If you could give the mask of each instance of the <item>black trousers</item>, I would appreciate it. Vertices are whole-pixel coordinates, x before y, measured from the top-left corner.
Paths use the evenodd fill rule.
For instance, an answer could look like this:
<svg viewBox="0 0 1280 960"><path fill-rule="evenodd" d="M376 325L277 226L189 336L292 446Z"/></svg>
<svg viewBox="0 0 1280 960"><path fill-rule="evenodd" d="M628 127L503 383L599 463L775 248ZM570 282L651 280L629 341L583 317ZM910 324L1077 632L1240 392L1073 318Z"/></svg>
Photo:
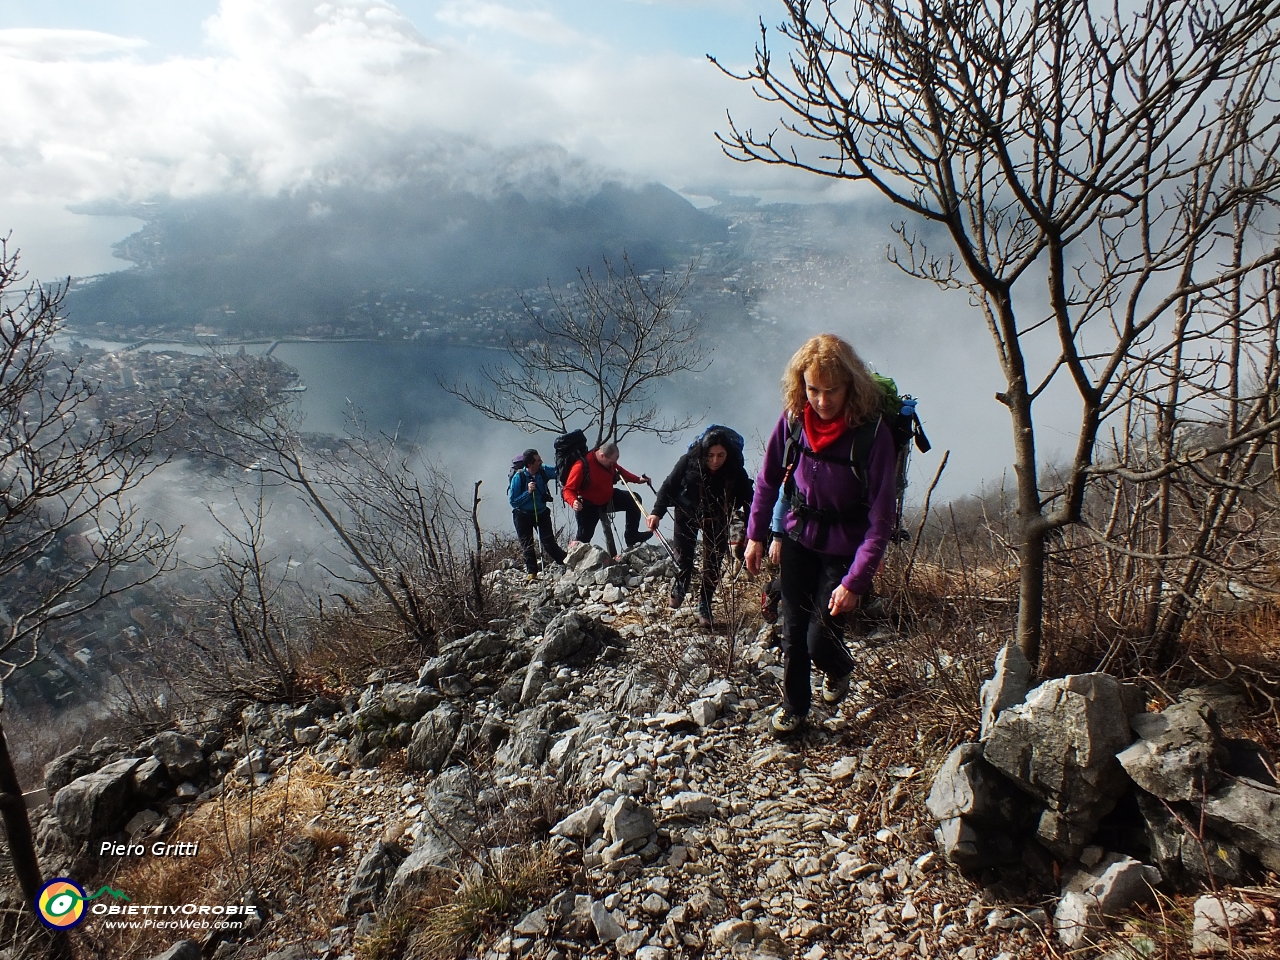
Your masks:
<svg viewBox="0 0 1280 960"><path fill-rule="evenodd" d="M513 521L522 551L527 572L535 575L539 572L538 561L534 543L535 518L533 513L513 509ZM544 557L551 561L562 562L567 554L556 542L550 510L546 509L538 512L536 526L543 550Z"/></svg>
<svg viewBox="0 0 1280 960"><path fill-rule="evenodd" d="M700 529L703 536L703 561L699 600L701 611L709 610L718 583L724 558L728 548L728 522L723 516L708 517L699 522L698 518L676 508L674 515L674 534L672 546L677 558L677 574L672 594L682 601L692 582L697 538Z"/></svg>
<svg viewBox="0 0 1280 960"><path fill-rule="evenodd" d="M843 676L852 672L854 664L842 642L844 633L843 616L834 619L828 611L830 596L848 571L853 558L821 555L784 536L782 540L781 573L782 606L785 624L782 641L784 657L784 707L800 717L808 714L811 703L811 670L813 666L831 676Z"/></svg>
<svg viewBox="0 0 1280 960"><path fill-rule="evenodd" d="M639 531L641 516L641 509L629 493L621 489L615 489L609 504L597 505L584 500L581 510L577 512L577 531L576 540L588 544L594 536L598 524L607 506L611 505L614 512L625 511L625 542L628 547L642 540Z"/></svg>

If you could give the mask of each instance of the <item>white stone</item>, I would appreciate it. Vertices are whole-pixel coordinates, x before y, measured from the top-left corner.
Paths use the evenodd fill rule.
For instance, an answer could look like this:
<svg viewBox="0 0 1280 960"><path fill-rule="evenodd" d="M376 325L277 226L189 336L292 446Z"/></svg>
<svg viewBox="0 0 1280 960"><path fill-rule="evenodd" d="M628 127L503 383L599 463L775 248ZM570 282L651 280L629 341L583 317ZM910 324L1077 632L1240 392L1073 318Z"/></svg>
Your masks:
<svg viewBox="0 0 1280 960"><path fill-rule="evenodd" d="M691 717L698 726L704 728L710 726L718 717L718 712L714 703L709 699L699 699L690 703L688 709Z"/></svg>
<svg viewBox="0 0 1280 960"><path fill-rule="evenodd" d="M858 758L852 757L844 757L832 764L829 774L831 781L839 783L849 780L857 770L859 766L859 762Z"/></svg>
<svg viewBox="0 0 1280 960"><path fill-rule="evenodd" d="M708 794L690 791L682 791L673 797L663 798L662 805L664 811L669 811L679 816L703 818L715 816L718 806L716 799Z"/></svg>
<svg viewBox="0 0 1280 960"><path fill-rule="evenodd" d="M551 834L577 840L587 840L598 831L604 822L604 812L603 805L593 802L564 818L551 829Z"/></svg>
<svg viewBox="0 0 1280 960"><path fill-rule="evenodd" d="M591 916L596 932L598 940L602 943L608 943L616 940L624 935L625 931L601 902L596 901L591 904Z"/></svg>

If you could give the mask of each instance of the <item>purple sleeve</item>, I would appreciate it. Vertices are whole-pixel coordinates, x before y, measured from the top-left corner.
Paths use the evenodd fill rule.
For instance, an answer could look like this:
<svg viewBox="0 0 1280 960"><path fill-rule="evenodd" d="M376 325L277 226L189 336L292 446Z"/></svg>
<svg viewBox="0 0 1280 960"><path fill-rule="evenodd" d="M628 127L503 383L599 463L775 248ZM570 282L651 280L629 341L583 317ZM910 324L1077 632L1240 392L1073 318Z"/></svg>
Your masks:
<svg viewBox="0 0 1280 960"><path fill-rule="evenodd" d="M868 592L894 530L896 515L896 454L888 425L882 420L869 456L867 498L869 509L867 533L858 548L848 572L841 582L848 592L861 596Z"/></svg>
<svg viewBox="0 0 1280 960"><path fill-rule="evenodd" d="M747 531L748 541L767 542L772 514L784 473L785 450L789 432L785 410L767 443L764 461L756 478Z"/></svg>

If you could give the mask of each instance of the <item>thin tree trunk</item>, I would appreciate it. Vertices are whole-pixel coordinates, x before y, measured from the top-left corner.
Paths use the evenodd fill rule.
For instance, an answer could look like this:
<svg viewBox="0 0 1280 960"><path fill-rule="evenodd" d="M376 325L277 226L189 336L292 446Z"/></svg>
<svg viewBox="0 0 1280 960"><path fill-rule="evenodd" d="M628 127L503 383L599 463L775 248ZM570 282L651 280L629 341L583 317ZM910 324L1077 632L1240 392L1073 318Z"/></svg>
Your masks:
<svg viewBox="0 0 1280 960"><path fill-rule="evenodd" d="M24 898L30 905L34 903L43 882L30 824L19 781L7 746L2 723L0 723L0 815L3 819L13 868Z"/></svg>
<svg viewBox="0 0 1280 960"><path fill-rule="evenodd" d="M1033 667L1038 671L1043 633L1045 563L1045 538L1048 531L1042 510L1035 458L1034 430L1030 399L1026 392L1024 380L1013 384L1006 400L1014 422L1015 472L1018 486L1019 554L1019 598L1016 637L1018 645Z"/></svg>

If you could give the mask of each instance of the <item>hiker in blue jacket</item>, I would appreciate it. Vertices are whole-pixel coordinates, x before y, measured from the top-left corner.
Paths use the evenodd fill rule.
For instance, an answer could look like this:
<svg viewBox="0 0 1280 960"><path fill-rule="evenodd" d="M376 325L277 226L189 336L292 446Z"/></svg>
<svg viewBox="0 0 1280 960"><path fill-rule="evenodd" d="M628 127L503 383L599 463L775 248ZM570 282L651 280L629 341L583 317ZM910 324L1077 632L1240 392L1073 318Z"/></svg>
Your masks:
<svg viewBox="0 0 1280 960"><path fill-rule="evenodd" d="M555 467L545 464L536 449L530 448L523 453L524 466L512 474L509 490L509 501L513 511L513 519L528 574L531 579L538 575L539 569L533 534L536 526L541 543L544 557L550 562L563 563L567 553L556 543L549 505L550 501L549 482L556 478Z"/></svg>
<svg viewBox="0 0 1280 960"><path fill-rule="evenodd" d="M702 626L711 626L712 602L727 548L730 522L735 512L745 512L752 503L753 484L744 467L741 438L733 431L717 426L708 429L677 462L658 492L653 511L646 523L653 531L668 508L674 507L674 549L678 562L677 575L670 594L670 605L674 609L681 605L692 582L696 543L700 531L703 539L703 562L699 598L699 616Z"/></svg>

